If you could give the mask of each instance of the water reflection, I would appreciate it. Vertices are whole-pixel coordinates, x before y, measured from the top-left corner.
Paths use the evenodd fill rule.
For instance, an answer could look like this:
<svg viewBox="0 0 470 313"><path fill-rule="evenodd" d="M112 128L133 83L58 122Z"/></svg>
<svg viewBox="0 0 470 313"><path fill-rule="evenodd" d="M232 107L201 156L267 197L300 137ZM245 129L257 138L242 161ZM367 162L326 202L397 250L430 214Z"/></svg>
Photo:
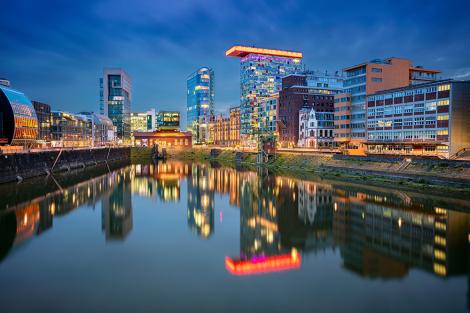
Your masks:
<svg viewBox="0 0 470 313"><path fill-rule="evenodd" d="M254 172L201 164L172 161L158 164L134 165L87 181L40 198L27 201L0 213L0 259L7 257L11 249L34 236L42 234L53 227L55 219L67 214L80 207L93 208L101 202L102 229L106 240L121 241L131 234L133 227L133 212L132 195L148 198L160 203L179 202L186 196L187 224L198 237L208 239L216 235L214 214L216 206L215 195L220 194L228 195L229 204L239 208L240 249L227 257L225 266L230 273L239 274L236 269L248 274L299 268L301 258L330 250L339 251L344 269L366 278L400 279L406 276L412 268L418 268L440 278L468 274L470 266L469 254L470 230L469 215L454 209L470 210L470 201L437 198L375 188L371 188L326 181L306 181L285 177L277 177ZM182 196L182 185L187 187L186 194Z"/></svg>

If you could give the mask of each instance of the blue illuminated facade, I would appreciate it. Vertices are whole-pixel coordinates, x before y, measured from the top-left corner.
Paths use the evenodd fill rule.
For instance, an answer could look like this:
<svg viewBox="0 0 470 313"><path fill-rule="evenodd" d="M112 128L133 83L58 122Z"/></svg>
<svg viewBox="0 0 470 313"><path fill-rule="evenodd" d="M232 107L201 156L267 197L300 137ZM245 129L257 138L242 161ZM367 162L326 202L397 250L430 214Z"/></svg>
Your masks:
<svg viewBox="0 0 470 313"><path fill-rule="evenodd" d="M194 144L202 144L207 142L209 138L209 123L212 119L214 115L214 100L215 94L214 83L214 74L213 70L207 67L202 67L188 77L187 82L187 130L192 132L192 139Z"/></svg>

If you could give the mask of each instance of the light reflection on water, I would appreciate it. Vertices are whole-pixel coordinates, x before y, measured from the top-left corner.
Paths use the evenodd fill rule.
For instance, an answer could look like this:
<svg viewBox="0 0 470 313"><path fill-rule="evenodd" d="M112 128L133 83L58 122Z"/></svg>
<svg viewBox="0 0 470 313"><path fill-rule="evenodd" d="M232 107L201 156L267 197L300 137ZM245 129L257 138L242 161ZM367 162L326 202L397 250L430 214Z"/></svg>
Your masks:
<svg viewBox="0 0 470 313"><path fill-rule="evenodd" d="M89 301L87 306L80 302L68 310L73 311L110 309L126 311L140 307L136 303L146 304L145 308L172 310L205 308L209 311L225 310L274 311L289 308L283 299L275 296L273 280L281 287L283 296L291 299L299 311L310 311L314 306L307 296L311 293L324 295L316 304L321 312L336 309L355 311L373 308L388 311L388 300L401 294L401 288L408 291L407 297L421 299L419 294L429 292L426 305L418 306L411 302L401 302L394 310L465 311L468 305L470 220L465 211L470 209L470 201L440 198L392 190L327 181L308 181L204 164L169 161L164 163L132 165L69 187L11 205L0 214L0 311L32 309L27 303L18 304L24 292L42 276L37 271L48 271L46 278L55 282L52 292L69 283L66 278L71 268L88 278L86 283L77 278L74 291ZM161 262L174 284L203 285L214 298L204 302L187 295L188 307L178 303L178 291L185 295L185 287L171 291L168 284L149 277L161 275L156 265L143 264L139 258ZM107 304L109 293L100 294L102 302L95 302L84 291L84 284L94 284L131 295L127 300L119 299L120 306ZM127 275L113 283L128 285L130 277L144 275L131 285L146 289L139 294L105 281L110 275L102 266L116 261L122 266L111 265L109 270L118 268ZM344 293L356 294L356 287L375 295L368 305L364 298L352 299ZM329 290L347 288L342 293L345 303L328 306L326 299L338 297ZM153 301L147 290L164 288L169 296ZM231 303L227 298L253 286L250 296ZM47 261L48 252L62 265L55 272ZM77 258L97 258L83 267ZM323 275L331 278L322 285L316 280ZM51 309L50 303L39 301L41 309ZM29 277L20 266L29 264ZM61 308L74 302L66 297ZM95 226L98 216L101 224L100 233ZM188 233L180 227L183 223L192 231ZM46 293L49 284L45 281L41 284ZM72 243L85 250L71 248ZM432 297L433 292L445 298ZM95 246L97 241L105 244Z"/></svg>

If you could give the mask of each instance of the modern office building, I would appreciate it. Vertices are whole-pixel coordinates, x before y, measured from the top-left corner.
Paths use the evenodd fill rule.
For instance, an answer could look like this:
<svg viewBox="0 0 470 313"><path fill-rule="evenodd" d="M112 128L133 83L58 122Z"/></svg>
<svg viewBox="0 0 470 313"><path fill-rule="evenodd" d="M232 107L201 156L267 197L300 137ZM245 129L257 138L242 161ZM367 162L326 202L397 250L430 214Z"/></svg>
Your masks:
<svg viewBox="0 0 470 313"><path fill-rule="evenodd" d="M328 112L332 113L334 110L334 95L341 92L343 84L343 77L337 73L331 74L326 72L314 71L305 71L299 74L289 75L283 78L281 91L279 92L278 121L279 143L282 147L293 147L297 145L299 141L299 111L303 108L313 108L317 113L322 112Z"/></svg>
<svg viewBox="0 0 470 313"><path fill-rule="evenodd" d="M322 148L332 148L334 145L334 138L333 134L334 128L334 112L317 112L312 108L302 108L299 112L299 136L298 147L321 149Z"/></svg>
<svg viewBox="0 0 470 313"><path fill-rule="evenodd" d="M187 79L187 130L192 132L193 136L193 143L200 144L207 143L209 136L209 131L208 126L214 114L215 80L214 71L207 67L203 67L190 75Z"/></svg>
<svg viewBox="0 0 470 313"><path fill-rule="evenodd" d="M470 112L469 108L470 98L470 81L441 80L433 82L377 92L367 97L367 149L369 153L404 155L417 155L436 156L444 158L451 158L456 157L466 149L470 149Z"/></svg>
<svg viewBox="0 0 470 313"><path fill-rule="evenodd" d="M291 74L301 72L302 53L298 52L242 46L234 46L226 51L226 56L236 57L240 58L240 86L241 92L240 115L241 119L240 132L240 136L244 145L251 146L256 146L256 140L259 127L259 114L262 113L260 103L265 97L269 97L276 93L281 89L282 77Z"/></svg>
<svg viewBox="0 0 470 313"><path fill-rule="evenodd" d="M51 109L50 105L40 102L36 101L32 101L32 103L36 113L38 121L38 128L39 134L37 143L44 145L50 142L51 138L51 131L50 133L52 116L51 113Z"/></svg>
<svg viewBox="0 0 470 313"><path fill-rule="evenodd" d="M51 146L56 147L87 147L91 146L91 124L86 117L79 115L61 111L52 111L51 138Z"/></svg>
<svg viewBox="0 0 470 313"><path fill-rule="evenodd" d="M169 131L174 130L172 131L179 130L180 128L180 112L174 111L160 111L158 112L157 121L157 129L160 130L165 130Z"/></svg>
<svg viewBox="0 0 470 313"><path fill-rule="evenodd" d="M26 95L22 92L9 87L9 83L5 79L0 85L0 144L5 144L15 146L31 146L35 144L38 137L38 119L34 108L31 102Z"/></svg>
<svg viewBox="0 0 470 313"><path fill-rule="evenodd" d="M106 116L92 112L81 112L79 115L87 120L89 124L91 129L90 138L92 147L104 146L111 145L115 143L115 128L110 118Z"/></svg>
<svg viewBox="0 0 470 313"><path fill-rule="evenodd" d="M361 153L365 147L364 143L366 139L366 96L382 90L404 87L409 85L432 81L437 79L437 75L441 71L426 69L420 66L414 66L410 60L392 57L385 59L378 59L363 63L343 69L345 76L343 94L336 96L342 99L349 97L351 102L348 104L343 101L338 100L336 107L338 114L349 117L348 122L338 122L336 127L342 127L350 130L338 132L335 137L338 142L342 143L345 148L352 150L357 150L357 153Z"/></svg>
<svg viewBox="0 0 470 313"><path fill-rule="evenodd" d="M132 86L131 79L123 69L117 68L105 68L103 72L103 76L100 80L100 113L110 118L117 129L117 133L116 134L119 142L127 143L130 142L131 136L131 113L132 91Z"/></svg>

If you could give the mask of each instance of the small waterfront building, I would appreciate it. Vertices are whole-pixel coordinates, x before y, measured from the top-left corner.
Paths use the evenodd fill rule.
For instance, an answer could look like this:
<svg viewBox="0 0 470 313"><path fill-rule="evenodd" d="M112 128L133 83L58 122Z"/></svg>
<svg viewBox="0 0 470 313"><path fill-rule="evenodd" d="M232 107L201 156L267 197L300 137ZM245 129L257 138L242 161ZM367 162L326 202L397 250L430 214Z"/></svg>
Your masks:
<svg viewBox="0 0 470 313"><path fill-rule="evenodd" d="M52 111L51 140L51 146L56 147L91 147L91 135L92 133L91 124L87 118L83 116L61 111Z"/></svg>
<svg viewBox="0 0 470 313"><path fill-rule="evenodd" d="M36 112L31 102L26 95L22 92L9 87L7 83L2 83L0 86L0 144L16 146L31 146L35 145L39 134L38 121Z"/></svg>
<svg viewBox="0 0 470 313"><path fill-rule="evenodd" d="M38 119L39 133L38 140L38 144L45 145L51 142L51 119L52 118L51 113L51 106L45 103L37 101L32 101L33 106L35 110Z"/></svg>
<svg viewBox="0 0 470 313"><path fill-rule="evenodd" d="M434 156L444 158L452 158L457 157L466 149L470 149L470 113L469 109L470 97L470 81L441 80L433 82L377 92L367 97L367 153L374 154L413 155Z"/></svg>
<svg viewBox="0 0 470 313"><path fill-rule="evenodd" d="M134 132L135 144L137 146L143 146L150 147L156 144L161 148L173 149L177 149L192 148L192 132L174 131L163 131L157 130L153 132Z"/></svg>
<svg viewBox="0 0 470 313"><path fill-rule="evenodd" d="M299 112L299 136L298 147L311 148L319 149L334 146L334 138L333 134L334 128L334 114L331 112L318 112L313 108L302 108Z"/></svg>

